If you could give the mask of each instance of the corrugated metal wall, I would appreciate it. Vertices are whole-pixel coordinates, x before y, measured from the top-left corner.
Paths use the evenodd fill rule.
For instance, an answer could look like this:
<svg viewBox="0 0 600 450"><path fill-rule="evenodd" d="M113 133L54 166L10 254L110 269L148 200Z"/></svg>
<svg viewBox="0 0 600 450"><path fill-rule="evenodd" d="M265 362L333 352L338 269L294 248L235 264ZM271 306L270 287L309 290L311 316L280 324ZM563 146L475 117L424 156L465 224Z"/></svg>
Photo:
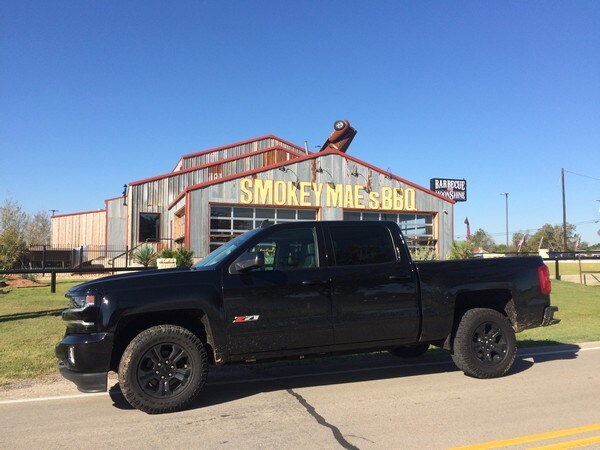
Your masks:
<svg viewBox="0 0 600 450"><path fill-rule="evenodd" d="M208 166L200 166L197 170L193 170L182 173L176 173L160 179L131 185L128 198L131 205L131 229L130 245L137 245L139 223L139 213L144 212L161 213L161 237L170 238L170 222L173 218L167 212L168 206L184 191L186 187L233 175L279 162L295 159L299 157L284 150L276 148L256 154L251 154L245 157L222 163Z"/></svg>
<svg viewBox="0 0 600 450"><path fill-rule="evenodd" d="M231 147L224 148L213 152L206 153L183 159L182 169L191 168L213 162L216 162L228 158L259 151L271 147L277 146L285 148L301 156L306 153L293 146L276 138L267 138L256 141Z"/></svg>
<svg viewBox="0 0 600 450"><path fill-rule="evenodd" d="M123 198L117 198L117 199L106 200L107 210L106 237L107 245L124 247L128 244L126 240L127 234L127 206L123 204Z"/></svg>

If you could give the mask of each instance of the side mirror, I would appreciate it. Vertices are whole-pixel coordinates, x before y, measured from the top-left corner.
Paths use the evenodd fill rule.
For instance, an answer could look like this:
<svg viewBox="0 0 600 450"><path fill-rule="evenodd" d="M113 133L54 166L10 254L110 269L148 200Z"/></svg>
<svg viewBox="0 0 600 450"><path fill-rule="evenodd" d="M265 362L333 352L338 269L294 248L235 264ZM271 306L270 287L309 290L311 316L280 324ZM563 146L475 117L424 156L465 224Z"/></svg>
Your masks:
<svg viewBox="0 0 600 450"><path fill-rule="evenodd" d="M264 267L265 263L265 259L264 252L260 251L258 252L249 252L242 255L234 262L233 266L237 272L242 272L247 271L255 268Z"/></svg>

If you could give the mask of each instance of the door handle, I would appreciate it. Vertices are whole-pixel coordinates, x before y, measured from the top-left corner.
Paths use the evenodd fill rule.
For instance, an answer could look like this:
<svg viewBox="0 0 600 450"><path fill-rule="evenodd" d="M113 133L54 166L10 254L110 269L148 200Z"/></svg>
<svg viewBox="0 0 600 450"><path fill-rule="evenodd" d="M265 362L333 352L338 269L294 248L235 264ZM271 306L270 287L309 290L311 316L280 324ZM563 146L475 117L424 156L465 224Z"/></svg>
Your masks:
<svg viewBox="0 0 600 450"><path fill-rule="evenodd" d="M304 280L303 282L302 280L302 285L325 285L329 284L329 281L327 280Z"/></svg>

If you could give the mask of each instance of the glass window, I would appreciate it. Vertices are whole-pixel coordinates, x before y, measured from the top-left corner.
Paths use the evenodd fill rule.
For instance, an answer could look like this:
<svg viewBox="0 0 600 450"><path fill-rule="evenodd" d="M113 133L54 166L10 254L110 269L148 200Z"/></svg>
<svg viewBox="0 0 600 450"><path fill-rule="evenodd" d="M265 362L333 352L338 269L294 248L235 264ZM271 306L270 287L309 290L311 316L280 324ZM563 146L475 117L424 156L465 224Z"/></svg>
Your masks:
<svg viewBox="0 0 600 450"><path fill-rule="evenodd" d="M276 231L266 237L248 252L254 252L263 251L265 256L265 265L261 270L289 270L314 268L318 267L318 258L315 234L315 227L286 230L282 230Z"/></svg>
<svg viewBox="0 0 600 450"><path fill-rule="evenodd" d="M312 210L298 210L298 219L301 220L315 220L316 218L316 211Z"/></svg>
<svg viewBox="0 0 600 450"><path fill-rule="evenodd" d="M387 220L396 222L399 226L406 240L407 244L410 248L423 247L427 247L434 249L437 241L434 237L433 218L433 214L402 214L386 212L370 212L344 211L344 220L353 220L372 221Z"/></svg>
<svg viewBox="0 0 600 450"><path fill-rule="evenodd" d="M160 213L139 213L139 242L158 242L160 238Z"/></svg>
<svg viewBox="0 0 600 450"><path fill-rule="evenodd" d="M194 266L195 269L210 268L220 262L231 253L240 247L255 234L259 230L255 230L239 236L236 238L225 243L201 261Z"/></svg>
<svg viewBox="0 0 600 450"><path fill-rule="evenodd" d="M363 217L362 220L367 221L378 221L380 220L379 213L362 213ZM382 218L381 220L387 220L383 218Z"/></svg>
<svg viewBox="0 0 600 450"><path fill-rule="evenodd" d="M256 218L259 219L267 219L267 218L271 219L275 218L275 209L260 208L256 208L258 209L255 209Z"/></svg>
<svg viewBox="0 0 600 450"><path fill-rule="evenodd" d="M211 217L220 217L224 216L229 217L231 216L231 207L224 207L214 206L212 207L211 208Z"/></svg>
<svg viewBox="0 0 600 450"><path fill-rule="evenodd" d="M238 207L234 208L233 209L233 213L234 217L247 218L252 218L254 213L253 208L241 208L243 207L237 208Z"/></svg>
<svg viewBox="0 0 600 450"><path fill-rule="evenodd" d="M254 229L254 221L252 220L234 220L233 222L234 230L238 230L247 231Z"/></svg>
<svg viewBox="0 0 600 450"><path fill-rule="evenodd" d="M333 226L330 228L334 251L336 265L351 265L376 264L396 261L396 253L394 244L388 229L384 226L376 224L359 224L350 226Z"/></svg>
<svg viewBox="0 0 600 450"><path fill-rule="evenodd" d="M224 220L226 219L211 219L210 223L211 229L217 230L231 230L231 221L230 219Z"/></svg>
<svg viewBox="0 0 600 450"><path fill-rule="evenodd" d="M209 245L210 251L214 251L226 242L247 231L260 227L264 220L268 219L274 223L301 220L316 220L316 210L307 209L271 208L260 208L233 206L211 206L210 215L210 240Z"/></svg>
<svg viewBox="0 0 600 450"><path fill-rule="evenodd" d="M361 219L361 214L360 212L356 212L348 211L349 212L344 212L344 220L351 220L360 221Z"/></svg>
<svg viewBox="0 0 600 450"><path fill-rule="evenodd" d="M277 218L280 219L290 219L295 220L296 218L296 210L286 209L278 209L277 212Z"/></svg>

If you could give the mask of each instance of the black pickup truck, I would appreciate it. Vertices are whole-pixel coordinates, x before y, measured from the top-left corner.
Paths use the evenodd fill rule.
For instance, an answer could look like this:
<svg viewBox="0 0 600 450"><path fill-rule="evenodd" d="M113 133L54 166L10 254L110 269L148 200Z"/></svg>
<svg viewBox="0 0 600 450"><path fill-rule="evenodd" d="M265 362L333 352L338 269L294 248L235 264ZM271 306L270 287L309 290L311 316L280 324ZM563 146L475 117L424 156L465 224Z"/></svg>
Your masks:
<svg viewBox="0 0 600 450"><path fill-rule="evenodd" d="M457 261L413 262L399 227L393 222L326 221L282 223L254 229L220 247L192 268L157 270L107 277L76 286L66 293L72 305L62 313L68 330L56 349L60 373L85 392L106 391L108 370L118 371L120 391L133 406L148 413L173 412L187 407L200 393L206 380L208 366L330 353L387 350L399 356L420 356L431 344L449 349L457 366L468 376L487 378L503 376L512 366L516 353L515 331L557 323L549 296L551 287L548 270L539 257L528 257Z"/></svg>

